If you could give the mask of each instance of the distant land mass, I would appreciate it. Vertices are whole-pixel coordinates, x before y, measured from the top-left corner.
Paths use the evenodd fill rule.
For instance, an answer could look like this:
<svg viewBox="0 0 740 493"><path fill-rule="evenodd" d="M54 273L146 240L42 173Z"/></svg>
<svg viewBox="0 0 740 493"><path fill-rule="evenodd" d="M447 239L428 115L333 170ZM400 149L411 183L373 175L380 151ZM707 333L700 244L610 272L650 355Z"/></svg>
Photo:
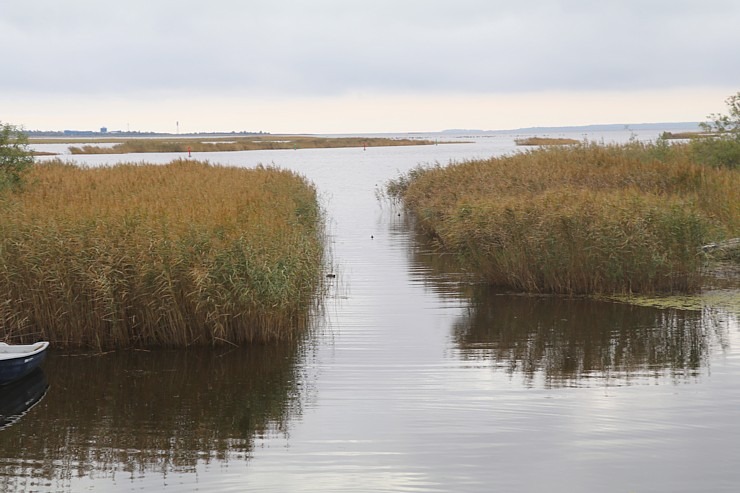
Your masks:
<svg viewBox="0 0 740 493"><path fill-rule="evenodd" d="M269 132L257 131L251 131L209 132L183 133L174 134L170 133L139 131L120 131L116 130L112 131L102 128L101 131L81 130L48 131L38 130L24 131L28 136L37 138L42 137L52 138L57 137L119 137L139 138L144 137L148 138L155 137L211 137L234 136L265 135L269 135Z"/></svg>
<svg viewBox="0 0 740 493"><path fill-rule="evenodd" d="M444 130L440 133L447 134L457 134L461 133L476 134L522 133L545 133L568 132L593 132L647 130L667 130L696 131L700 130L700 122L667 122L663 123L647 123L625 124L597 124L578 126L538 127L529 127L506 130L487 130L465 129L450 129Z"/></svg>
<svg viewBox="0 0 740 493"><path fill-rule="evenodd" d="M597 132L620 131L637 131L644 130L684 132L700 131L700 122L665 122L662 123L606 124L596 124L577 126L549 126L528 127L504 130L458 129L448 129L436 132L401 132L401 134L444 134L489 135L518 133L527 134L540 134L568 132ZM101 127L100 131L84 130L73 130L53 131L33 130L24 132L31 138L44 138L66 137L80 138L89 137L99 138L103 137L114 138L146 138L159 137L163 138L178 137L216 137L260 135L271 135L271 132L257 131L236 131L181 133L174 134L161 132L109 130ZM368 135L364 134L347 134L350 135ZM309 133L296 135L313 135Z"/></svg>

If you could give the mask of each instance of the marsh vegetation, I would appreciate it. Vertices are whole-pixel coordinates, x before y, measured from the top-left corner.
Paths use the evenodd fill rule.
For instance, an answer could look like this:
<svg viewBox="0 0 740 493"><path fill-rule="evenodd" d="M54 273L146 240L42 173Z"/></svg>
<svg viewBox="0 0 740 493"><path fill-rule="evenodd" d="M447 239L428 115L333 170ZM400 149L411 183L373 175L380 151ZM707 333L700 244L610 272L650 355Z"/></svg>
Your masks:
<svg viewBox="0 0 740 493"><path fill-rule="evenodd" d="M534 146L557 145L571 145L578 144L580 141L570 138L562 138L540 137L534 136L532 137L515 139L515 144L519 146Z"/></svg>
<svg viewBox="0 0 740 493"><path fill-rule="evenodd" d="M72 154L109 154L183 152L213 152L259 150L287 149L327 148L426 145L435 144L431 141L419 139L375 138L349 137L287 136L278 136L274 135L254 136L244 137L174 138L114 139L113 147L90 144L82 146L71 146L69 149Z"/></svg>
<svg viewBox="0 0 740 493"><path fill-rule="evenodd" d="M341 491L351 490L346 478L365 489L457 490L464 470L466 484L481 490L495 484L516 484L537 468L554 474L548 482L567 492L573 475L583 470L583 459L573 450L587 450L595 491L613 470L643 470L652 456L662 459L649 465L680 464L651 475L623 477L614 484L627 492L638 484L660 491L669 476L675 485L703 486L671 473L699 469L717 471L717 484L736 484L736 473L720 469L737 448L734 440L701 440L738 434L736 398L740 373L736 313L705 305L691 311L677 308L648 308L584 297L510 295L481 285L449 255L442 255L411 228L413 215L377 205L372 187L419 164L518 152L511 134L498 138L482 137L466 146L421 146L376 152L342 150L222 153L223 164L252 167L273 160L310 178L325 195L331 248L338 278L325 281L326 309L306 338L273 345L161 351L55 352L45 366L51 388L44 399L3 434L3 483L11 490L31 490L48 485L69 491L118 489L226 490L275 489L298 490L315 481ZM73 156L80 165L101 166L114 164L120 156ZM156 163L170 162L172 155L148 155ZM657 158L670 151L658 147L652 155ZM449 259L449 271L433 268ZM620 131L618 138L626 141L630 132ZM537 490L541 479L525 489Z"/></svg>
<svg viewBox="0 0 740 493"><path fill-rule="evenodd" d="M261 342L290 339L307 326L308 312L320 288L323 250L323 220L313 185L295 173L272 168L247 169L217 166L204 162L176 160L167 165L125 164L100 168L83 168L57 161L32 167L23 191L3 195L0 200L0 334L15 341L46 339L58 346L85 346L94 348L209 345L222 343Z"/></svg>
<svg viewBox="0 0 740 493"><path fill-rule="evenodd" d="M633 142L618 145L586 143L570 147L548 147L499 158L461 162L447 167L436 166L416 169L388 184L388 194L399 200L416 215L422 228L437 239L443 249L457 253L469 269L480 274L488 283L520 291L570 294L688 292L699 290L704 259L700 246L737 235L740 230L740 174L734 169L698 163L692 146Z"/></svg>
<svg viewBox="0 0 740 493"><path fill-rule="evenodd" d="M700 138L710 136L703 132L674 132L666 131L661 133L660 138L664 140L687 140Z"/></svg>

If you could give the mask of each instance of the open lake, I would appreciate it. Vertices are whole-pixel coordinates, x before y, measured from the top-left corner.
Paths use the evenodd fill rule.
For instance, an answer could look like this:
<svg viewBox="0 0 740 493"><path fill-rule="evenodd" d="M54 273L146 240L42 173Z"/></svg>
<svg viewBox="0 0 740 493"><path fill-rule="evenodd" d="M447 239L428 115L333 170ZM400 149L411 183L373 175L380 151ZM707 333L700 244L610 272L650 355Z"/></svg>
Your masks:
<svg viewBox="0 0 740 493"><path fill-rule="evenodd" d="M273 165L298 171L316 184L328 215L330 292L305 339L289 346L203 349L188 351L141 351L98 354L51 352L41 371L19 386L0 389L0 491L343 492L736 492L740 487L740 306L720 290L707 294L707 302L694 309L655 308L592 300L505 295L475 284L447 258L438 254L414 232L411 218L375 196L386 181L419 164L488 157L516 151L512 134L453 139L461 142L431 146L236 152L193 154L193 158L237 166ZM168 162L179 154L64 156L87 166L127 161ZM628 131L588 136L607 141L626 141Z"/></svg>

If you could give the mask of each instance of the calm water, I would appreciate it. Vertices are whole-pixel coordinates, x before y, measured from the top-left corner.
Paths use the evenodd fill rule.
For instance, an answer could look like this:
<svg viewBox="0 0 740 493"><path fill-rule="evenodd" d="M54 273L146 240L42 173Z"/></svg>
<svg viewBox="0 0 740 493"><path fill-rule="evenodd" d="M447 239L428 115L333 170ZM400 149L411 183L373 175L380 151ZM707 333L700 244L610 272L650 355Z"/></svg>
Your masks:
<svg viewBox="0 0 740 493"><path fill-rule="evenodd" d="M699 311L647 308L607 302L504 295L473 284L447 258L435 254L413 231L408 216L375 198L376 187L417 164L501 154L513 150L513 136L496 136L465 144L424 147L244 152L193 156L240 167L265 163L297 170L316 183L328 211L333 270L338 274L322 313L316 315L316 331L292 347L91 354L51 354L43 369L22 386L0 391L0 491L317 491L350 492L445 491L663 492L738 491L740 481L740 306L708 304ZM167 162L175 155L128 155L125 160ZM74 158L88 164L112 163L120 157L90 156ZM607 140L629 138L627 133L602 136Z"/></svg>

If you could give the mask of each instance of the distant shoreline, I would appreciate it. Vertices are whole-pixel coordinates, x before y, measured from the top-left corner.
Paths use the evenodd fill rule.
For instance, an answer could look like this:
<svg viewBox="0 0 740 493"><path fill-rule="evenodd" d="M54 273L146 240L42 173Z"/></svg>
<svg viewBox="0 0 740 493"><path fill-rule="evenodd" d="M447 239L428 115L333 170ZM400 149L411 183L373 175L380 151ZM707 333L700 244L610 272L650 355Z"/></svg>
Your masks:
<svg viewBox="0 0 740 493"><path fill-rule="evenodd" d="M461 133L480 134L525 133L582 132L609 131L627 131L650 130L675 130L692 131L700 129L699 122L663 122L661 123L612 124L596 124L576 126L555 126L525 127L513 129L501 130L457 129L447 129L439 132L443 134Z"/></svg>
<svg viewBox="0 0 740 493"><path fill-rule="evenodd" d="M72 130L56 131L34 130L25 132L31 140L44 139L79 139L88 142L92 139L173 138L227 138L276 135L285 136L325 136L346 135L350 136L367 135L423 135L438 134L442 135L457 134L479 135L494 134L529 133L586 132L665 130L688 132L700 130L700 122L661 122L657 123L595 124L575 126L541 126L491 130L458 128L430 131L380 132L352 132L334 133L316 132L294 133L281 133L273 134L269 132L226 131L210 132L177 133L138 131L100 131Z"/></svg>
<svg viewBox="0 0 740 493"><path fill-rule="evenodd" d="M259 150L324 148L363 147L433 145L436 141L421 139L399 138L327 137L264 135L227 137L203 136L196 138L159 138L155 137L139 138L112 138L86 139L77 137L55 138L44 137L33 139L32 143L43 144L84 144L80 146L68 146L70 154L118 154L141 153L166 153L217 152ZM114 144L109 146L100 144Z"/></svg>

